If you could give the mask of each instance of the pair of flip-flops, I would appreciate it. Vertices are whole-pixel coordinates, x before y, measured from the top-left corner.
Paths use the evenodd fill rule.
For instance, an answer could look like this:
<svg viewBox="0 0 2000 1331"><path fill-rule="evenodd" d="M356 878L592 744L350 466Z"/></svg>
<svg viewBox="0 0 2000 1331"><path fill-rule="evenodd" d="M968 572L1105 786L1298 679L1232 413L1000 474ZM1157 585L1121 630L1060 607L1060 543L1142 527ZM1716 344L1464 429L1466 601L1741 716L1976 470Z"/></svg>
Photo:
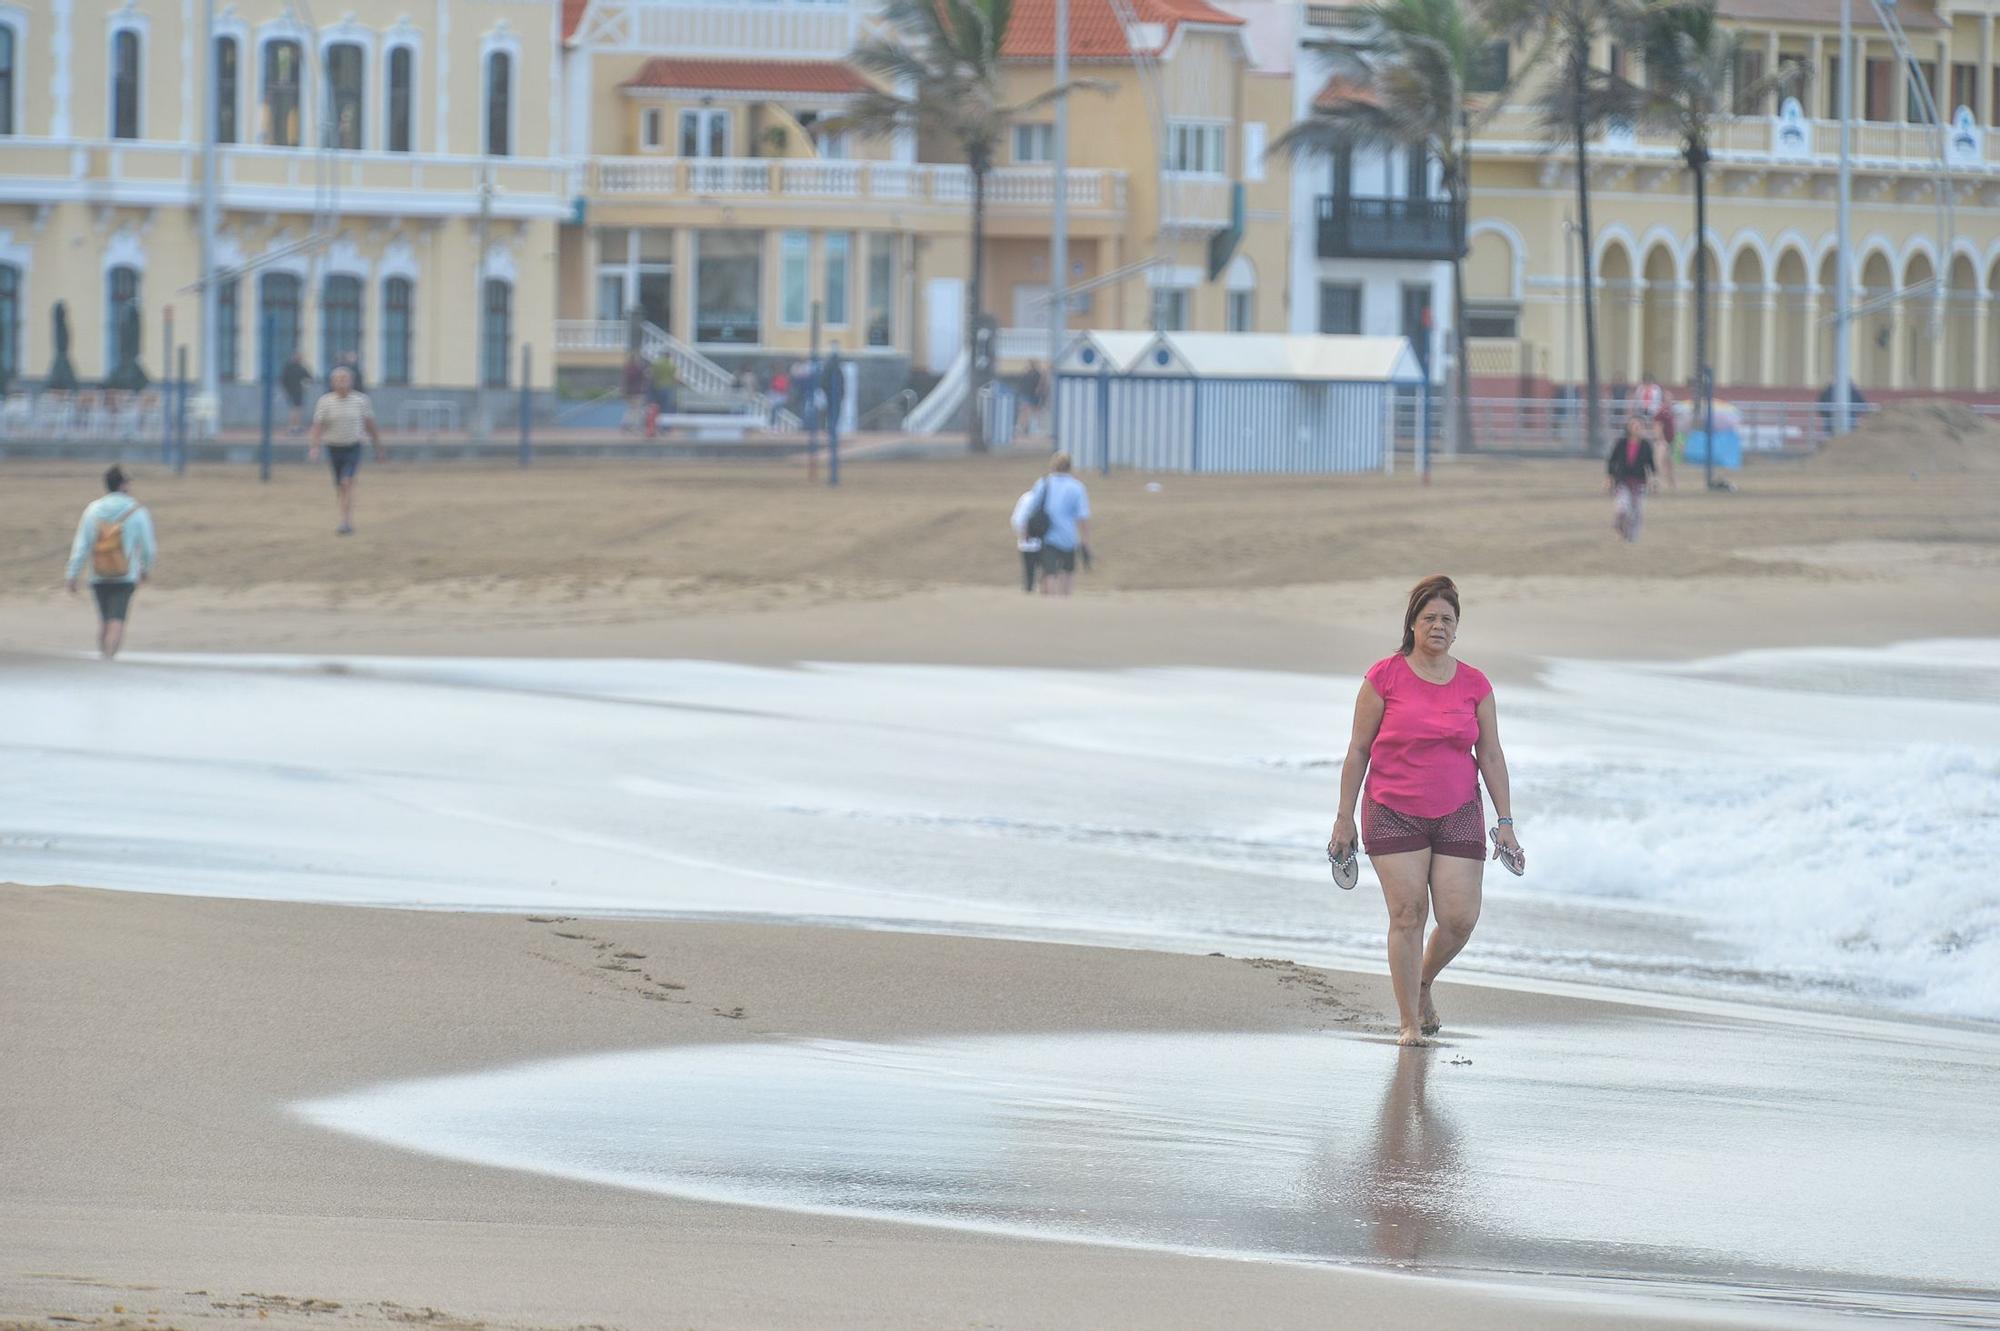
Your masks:
<svg viewBox="0 0 2000 1331"><path fill-rule="evenodd" d="M1351 849L1345 858L1339 857L1328 851L1328 857L1333 879L1342 890L1351 890L1358 884L1359 859L1357 851ZM1493 857L1515 876L1523 876L1525 869L1525 853L1518 850L1510 851L1498 843L1498 829L1494 828L1492 833L1494 844Z"/></svg>

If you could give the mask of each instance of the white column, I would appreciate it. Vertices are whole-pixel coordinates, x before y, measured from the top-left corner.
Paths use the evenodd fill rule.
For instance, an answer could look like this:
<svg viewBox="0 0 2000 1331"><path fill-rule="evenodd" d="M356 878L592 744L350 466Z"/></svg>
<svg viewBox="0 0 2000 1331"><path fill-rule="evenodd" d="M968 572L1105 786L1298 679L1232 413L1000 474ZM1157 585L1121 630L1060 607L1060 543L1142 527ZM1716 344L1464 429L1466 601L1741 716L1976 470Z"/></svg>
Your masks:
<svg viewBox="0 0 2000 1331"><path fill-rule="evenodd" d="M1972 330L1974 349L1973 386L1977 391L1987 391L1993 383L1993 377L1988 367L1989 343L1989 321L1992 303L1989 294L1983 290L1978 290L1971 304L1973 313L1973 326ZM1990 19L1987 28L1990 34Z"/></svg>
<svg viewBox="0 0 2000 1331"><path fill-rule="evenodd" d="M1759 315L1760 337L1758 372L1758 386L1773 386L1777 379L1777 320L1780 297L1773 275L1767 277L1767 284L1759 294Z"/></svg>

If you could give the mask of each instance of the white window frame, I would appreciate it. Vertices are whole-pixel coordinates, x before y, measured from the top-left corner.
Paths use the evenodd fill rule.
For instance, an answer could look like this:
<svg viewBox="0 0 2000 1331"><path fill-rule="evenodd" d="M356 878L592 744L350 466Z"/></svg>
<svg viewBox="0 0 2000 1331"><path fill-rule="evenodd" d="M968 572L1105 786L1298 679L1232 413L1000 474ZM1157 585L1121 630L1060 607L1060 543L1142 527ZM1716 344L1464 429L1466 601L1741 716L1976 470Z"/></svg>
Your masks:
<svg viewBox="0 0 2000 1331"><path fill-rule="evenodd" d="M224 148L255 144L255 112L258 108L257 85L262 73L256 62L256 45L247 27L241 20L218 18L209 33L209 47L203 92L212 93L217 77L215 61L215 48L224 40L235 43L237 63L237 96L234 110L236 136L234 144L223 144ZM212 95L203 113L214 119L217 109Z"/></svg>
<svg viewBox="0 0 2000 1331"><path fill-rule="evenodd" d="M408 153L413 155L421 152L422 123L421 119L423 54L420 38L412 31L395 32L385 41L381 54L380 75L381 99L378 144L380 151L389 152L389 136L391 120L392 90L391 73L394 54L399 50L408 50L410 59L410 128Z"/></svg>
<svg viewBox="0 0 2000 1331"><path fill-rule="evenodd" d="M0 4L0 26L11 30L14 40L14 73L10 122L13 126L12 137L22 137L26 132L24 114L26 103L24 90L29 23L26 12L12 5ZM26 280L24 269L23 286Z"/></svg>
<svg viewBox="0 0 2000 1331"><path fill-rule="evenodd" d="M1187 286L1161 284L1150 288L1149 326L1164 331L1188 331L1193 313L1193 289ZM1164 310L1177 303L1180 309L1180 317L1170 325L1160 317Z"/></svg>
<svg viewBox="0 0 2000 1331"><path fill-rule="evenodd" d="M854 231L830 231L822 236L821 290L825 322L828 327L847 328L852 322L855 303L855 257L857 248ZM840 260L843 306L836 318L832 300L836 241L844 242L844 252Z"/></svg>
<svg viewBox="0 0 2000 1331"><path fill-rule="evenodd" d="M140 142L147 138L148 52L151 25L145 15L131 10L121 10L109 18L105 46L107 60L105 89L107 118L105 128L105 140L116 140L116 106L117 102L116 49L119 36L127 31L135 35L138 49L137 87L135 91L134 133L131 139L117 141ZM17 67L20 60L20 49L17 45Z"/></svg>
<svg viewBox="0 0 2000 1331"><path fill-rule="evenodd" d="M480 94L477 104L478 124L477 141L481 155L492 155L489 140L491 90L490 85L491 56L504 53L509 59L508 149L507 156L517 158L524 155L520 130L523 95L523 65L519 40L503 22L499 27L485 35L481 42L478 70Z"/></svg>
<svg viewBox="0 0 2000 1331"><path fill-rule="evenodd" d="M779 232L779 326L789 328L805 327L809 321L811 282L811 233L800 230L788 230ZM797 314L794 318L791 303L792 291L790 284L795 274L797 278Z"/></svg>
<svg viewBox="0 0 2000 1331"><path fill-rule="evenodd" d="M1247 182L1261 182L1266 178L1267 126L1264 122L1247 122L1242 126L1243 146L1243 164L1242 177Z"/></svg>
<svg viewBox="0 0 2000 1331"><path fill-rule="evenodd" d="M723 144L725 151L718 156L725 159L734 156L734 118L729 109L716 107L682 108L676 118L674 149L676 155L687 156L680 151L685 135L684 126L692 119L696 125L695 146L697 150L691 157L698 159L716 160L716 156L704 150L710 138L710 127L717 119L723 124Z"/></svg>
<svg viewBox="0 0 2000 1331"><path fill-rule="evenodd" d="M1231 332L1249 332L1255 329L1255 310L1254 289L1230 289L1226 294L1225 329ZM1239 321L1235 316L1240 301L1244 317Z"/></svg>
<svg viewBox="0 0 2000 1331"><path fill-rule="evenodd" d="M1014 124L1010 138L1011 159L1015 165L1051 165L1054 161L1054 125L1048 122L1023 122ZM1024 133L1034 141L1029 144L1031 151L1023 154ZM1038 147L1045 150L1046 155L1041 155L1033 150Z"/></svg>
<svg viewBox="0 0 2000 1331"><path fill-rule="evenodd" d="M658 153L662 150L665 119L665 109L660 107L642 107L640 114L640 144L642 151Z"/></svg>
<svg viewBox="0 0 2000 1331"><path fill-rule="evenodd" d="M1228 122L1216 120L1176 119L1167 122L1169 150L1167 174L1181 178L1204 179L1227 179L1227 134ZM1200 144L1200 150L1193 155L1198 165L1189 168L1178 164L1189 158L1184 148L1196 144Z"/></svg>

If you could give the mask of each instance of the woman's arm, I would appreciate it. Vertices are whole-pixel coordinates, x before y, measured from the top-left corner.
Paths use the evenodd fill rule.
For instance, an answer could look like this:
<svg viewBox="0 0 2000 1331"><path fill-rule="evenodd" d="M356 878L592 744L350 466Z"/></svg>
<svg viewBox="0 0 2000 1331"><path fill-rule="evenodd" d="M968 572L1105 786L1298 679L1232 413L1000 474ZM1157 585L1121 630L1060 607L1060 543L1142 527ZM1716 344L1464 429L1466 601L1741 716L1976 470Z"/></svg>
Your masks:
<svg viewBox="0 0 2000 1331"><path fill-rule="evenodd" d="M1510 778L1505 756L1498 733L1497 710L1493 694L1489 693L1477 704L1476 715L1478 733L1474 750L1477 765L1498 819L1498 841L1511 850L1519 850L1512 823Z"/></svg>
<svg viewBox="0 0 2000 1331"><path fill-rule="evenodd" d="M1358 840L1354 819L1354 812L1368 765L1371 747L1380 729L1385 710L1384 700L1372 683L1364 679L1357 697L1349 745L1342 766L1338 813L1328 849L1331 854L1343 858L1350 853Z"/></svg>

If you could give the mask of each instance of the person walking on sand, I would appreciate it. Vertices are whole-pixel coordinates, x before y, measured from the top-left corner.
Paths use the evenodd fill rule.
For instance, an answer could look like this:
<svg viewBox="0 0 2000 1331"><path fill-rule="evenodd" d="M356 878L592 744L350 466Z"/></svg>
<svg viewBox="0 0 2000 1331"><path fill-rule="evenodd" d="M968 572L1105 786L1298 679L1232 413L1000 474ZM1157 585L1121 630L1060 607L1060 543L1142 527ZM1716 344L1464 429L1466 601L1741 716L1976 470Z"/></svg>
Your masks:
<svg viewBox="0 0 2000 1331"><path fill-rule="evenodd" d="M1645 416L1635 413L1628 418L1624 436L1613 443L1607 457L1607 492L1614 496L1614 530L1628 543L1637 542L1642 524L1644 498L1648 489L1656 483L1656 465L1652 442L1655 427Z"/></svg>
<svg viewBox="0 0 2000 1331"><path fill-rule="evenodd" d="M128 492L129 480L122 468L114 464L104 475L105 494L85 507L72 546L65 576L69 592L76 595L86 564L100 619L98 642L102 659L113 659L121 646L131 601L138 584L146 581L158 558L152 515Z"/></svg>
<svg viewBox="0 0 2000 1331"><path fill-rule="evenodd" d="M645 421L645 401L649 378L649 368L645 359L636 348L628 354L621 373L621 390L625 405L625 412L620 428L623 433L637 433L643 430Z"/></svg>
<svg viewBox="0 0 2000 1331"><path fill-rule="evenodd" d="M1036 487L1044 492L1040 502L1048 524L1040 539L1040 582L1043 595L1068 596L1072 592L1074 575L1079 555L1087 569L1092 560L1089 542L1090 508L1086 486L1072 474L1072 459L1067 452L1058 452L1052 455L1049 472Z"/></svg>
<svg viewBox="0 0 2000 1331"><path fill-rule="evenodd" d="M1482 833L1481 778L1495 810L1494 854L1517 873L1526 863L1514 831L1507 764L1500 743L1492 685L1480 671L1454 657L1461 603L1454 581L1440 573L1417 583L1407 599L1400 650L1369 668L1360 689L1340 781L1339 810L1326 851L1338 864L1364 847L1381 883L1389 913L1387 953L1402 1046L1426 1046L1442 1024L1431 994L1437 977L1467 943L1479 917L1486 844ZM1365 777L1367 794L1358 835L1355 814ZM1426 917L1436 918L1426 942Z"/></svg>
<svg viewBox="0 0 2000 1331"><path fill-rule="evenodd" d="M676 410L679 381L679 369L671 355L662 354L652 362L649 372L653 404L647 419L647 436L652 437L661 433L660 417L674 415Z"/></svg>
<svg viewBox="0 0 2000 1331"><path fill-rule="evenodd" d="M387 462L387 455L367 396L352 390L351 372L343 368L332 371L331 390L320 398L313 414L308 461L316 461L324 443L336 488L340 519L336 534L345 536L353 532L354 489L361 458L361 444L364 434L373 444L376 461Z"/></svg>
<svg viewBox="0 0 2000 1331"><path fill-rule="evenodd" d="M289 430L295 436L303 431L303 401L306 387L313 381L313 376L303 362L302 353L294 350L280 371L279 380L289 405L290 415Z"/></svg>
<svg viewBox="0 0 2000 1331"><path fill-rule="evenodd" d="M1018 498L1010 520L1022 561L1023 591L1031 595L1035 591L1042 544L1041 535L1047 528L1046 511L1040 504L1047 487L1038 482Z"/></svg>
<svg viewBox="0 0 2000 1331"><path fill-rule="evenodd" d="M1649 372L1644 375L1642 385L1634 390L1630 402L1631 411L1644 416L1654 424L1660 445L1656 450L1656 462L1665 468L1665 474L1670 487L1674 484L1672 453L1677 431L1674 399Z"/></svg>

